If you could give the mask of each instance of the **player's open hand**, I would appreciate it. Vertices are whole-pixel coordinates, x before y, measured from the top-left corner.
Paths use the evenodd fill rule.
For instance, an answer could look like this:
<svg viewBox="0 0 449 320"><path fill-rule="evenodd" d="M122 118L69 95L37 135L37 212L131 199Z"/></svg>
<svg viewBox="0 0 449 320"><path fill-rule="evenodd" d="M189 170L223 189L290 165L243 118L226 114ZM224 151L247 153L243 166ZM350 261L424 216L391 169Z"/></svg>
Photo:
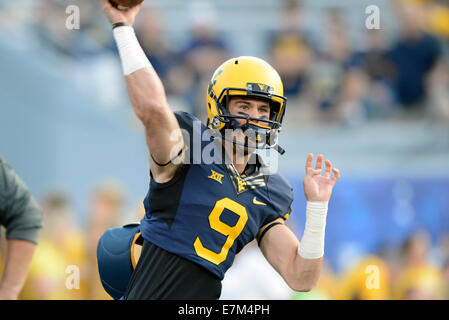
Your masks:
<svg viewBox="0 0 449 320"><path fill-rule="evenodd" d="M337 168L332 168L332 163L328 160L325 161L325 168L324 175L322 175L323 160L324 158L322 154L318 155L315 168L314 170L313 165L313 154L309 154L306 160L306 175L303 181L304 189L305 196L307 201L315 202L320 201L329 201L331 196L333 187L340 177L340 172Z"/></svg>
<svg viewBox="0 0 449 320"><path fill-rule="evenodd" d="M103 10L106 16L110 22L112 24L116 23L121 22L127 23L133 25L136 17L143 5L143 2L137 5L126 10L120 10L115 7L111 4L109 0L101 0L103 6Z"/></svg>

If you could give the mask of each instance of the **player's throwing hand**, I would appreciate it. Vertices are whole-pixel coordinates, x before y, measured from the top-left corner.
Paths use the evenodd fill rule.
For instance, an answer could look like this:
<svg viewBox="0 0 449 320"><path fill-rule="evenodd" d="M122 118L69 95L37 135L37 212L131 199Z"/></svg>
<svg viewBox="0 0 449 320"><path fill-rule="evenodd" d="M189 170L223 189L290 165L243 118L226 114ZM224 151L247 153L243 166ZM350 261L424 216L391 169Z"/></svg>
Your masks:
<svg viewBox="0 0 449 320"><path fill-rule="evenodd" d="M103 6L103 10L106 16L112 25L119 22L126 23L133 25L136 17L143 5L143 2L138 5L125 10L120 10L116 8L111 4L109 0L101 0Z"/></svg>
<svg viewBox="0 0 449 320"><path fill-rule="evenodd" d="M340 172L337 168L332 168L332 163L328 160L325 161L325 170L324 175L322 175L323 159L323 155L318 155L315 168L314 170L313 166L313 154L309 154L306 160L305 171L306 169L306 175L303 181L305 197L306 197L307 201L314 202L329 201L331 196L333 187L340 177ZM332 173L335 174L331 177Z"/></svg>

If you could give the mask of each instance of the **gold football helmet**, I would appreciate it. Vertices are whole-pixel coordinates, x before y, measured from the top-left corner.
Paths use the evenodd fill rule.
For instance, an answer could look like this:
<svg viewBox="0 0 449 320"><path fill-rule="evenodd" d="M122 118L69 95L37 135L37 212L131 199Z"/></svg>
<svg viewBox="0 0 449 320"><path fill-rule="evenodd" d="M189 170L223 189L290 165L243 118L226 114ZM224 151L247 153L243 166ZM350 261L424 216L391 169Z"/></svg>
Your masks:
<svg viewBox="0 0 449 320"><path fill-rule="evenodd" d="M219 132L225 138L225 129L242 129L245 135L249 131L253 132L257 143L257 148L265 149L270 148L274 148L282 154L285 151L277 145L277 139L281 126L286 106L287 99L283 95L283 85L280 77L276 70L269 64L265 61L259 58L248 56L241 56L227 61L217 68L212 77L207 93L208 127ZM270 105L270 115L269 119L260 119L230 114L228 107L229 98L233 96L243 96L262 99L269 101ZM237 120L243 120L243 124Z"/></svg>

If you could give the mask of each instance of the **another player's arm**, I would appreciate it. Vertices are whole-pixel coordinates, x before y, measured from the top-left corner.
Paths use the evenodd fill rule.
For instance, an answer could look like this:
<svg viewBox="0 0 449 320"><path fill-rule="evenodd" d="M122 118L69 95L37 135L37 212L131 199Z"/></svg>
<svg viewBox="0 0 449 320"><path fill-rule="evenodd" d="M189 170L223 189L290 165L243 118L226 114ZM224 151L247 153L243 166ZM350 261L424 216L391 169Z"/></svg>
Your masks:
<svg viewBox="0 0 449 320"><path fill-rule="evenodd" d="M172 134L179 129L179 125L167 102L165 91L161 80L141 49L130 26L122 26L114 29L114 36L118 46L130 98L134 111L145 127L146 139L150 154L150 167L154 179L159 182L169 181L174 175L177 166L169 161L176 155L182 144L182 135L175 136L178 140L172 139ZM108 0L101 0L103 4L103 9L111 24L124 23L133 26L135 18L144 3L124 11L120 10L113 7Z"/></svg>
<svg viewBox="0 0 449 320"><path fill-rule="evenodd" d="M0 156L0 225L4 226L6 230L7 245L3 271L3 273L0 278L0 300L9 299L17 299L20 292L25 282L39 236L40 230L43 225L43 213L35 199L31 195L26 185L6 162Z"/></svg>
<svg viewBox="0 0 449 320"><path fill-rule="evenodd" d="M36 244L25 240L17 240L11 239L7 241L7 251L4 269L0 284L0 300L17 299L26 280L36 246Z"/></svg>
<svg viewBox="0 0 449 320"><path fill-rule="evenodd" d="M304 180L304 191L307 199L306 220L304 234L300 243L295 235L284 223L283 219L280 218L262 227L259 233L259 237L264 233L262 239L260 239L260 248L265 257L270 263L279 273L290 287L297 291L309 291L315 286L319 279L322 265L324 250L324 235L327 210L327 205L331 195L333 187L340 176L339 170L332 167L331 162L326 159L324 176L321 175L323 160L323 156L319 155L317 161L315 170L312 166L313 162L313 155L310 154L306 161L306 176ZM331 177L332 172L335 174Z"/></svg>

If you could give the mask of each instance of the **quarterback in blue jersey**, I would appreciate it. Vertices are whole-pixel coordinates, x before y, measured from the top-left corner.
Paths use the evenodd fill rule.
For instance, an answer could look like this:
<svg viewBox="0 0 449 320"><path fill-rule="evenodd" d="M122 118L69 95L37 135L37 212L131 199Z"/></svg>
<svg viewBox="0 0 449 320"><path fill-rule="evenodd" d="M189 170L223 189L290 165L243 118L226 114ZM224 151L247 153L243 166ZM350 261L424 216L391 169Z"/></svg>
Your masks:
<svg viewBox="0 0 449 320"><path fill-rule="evenodd" d="M340 173L322 155L318 156L314 168L312 153L307 157L305 167L304 190L307 201L305 230L301 242L283 222L290 216L293 197L292 186L280 175L270 170L255 150L271 148L283 153L276 141L286 109L286 99L283 95L282 82L277 72L266 62L258 58L245 56L230 59L217 68L206 91L207 124L203 124L189 113L173 112L168 105L162 83L140 47L132 27L141 5L122 11L113 7L108 0L102 0L105 13L111 23L134 111L145 127L147 145L149 149L150 183L144 202L146 213L139 226L143 244L140 258L136 265L124 295L124 299L219 299L221 291L221 281L237 254L250 242L256 238L263 254L291 288L298 291L309 291L319 279L324 251L324 235L328 201Z"/></svg>

